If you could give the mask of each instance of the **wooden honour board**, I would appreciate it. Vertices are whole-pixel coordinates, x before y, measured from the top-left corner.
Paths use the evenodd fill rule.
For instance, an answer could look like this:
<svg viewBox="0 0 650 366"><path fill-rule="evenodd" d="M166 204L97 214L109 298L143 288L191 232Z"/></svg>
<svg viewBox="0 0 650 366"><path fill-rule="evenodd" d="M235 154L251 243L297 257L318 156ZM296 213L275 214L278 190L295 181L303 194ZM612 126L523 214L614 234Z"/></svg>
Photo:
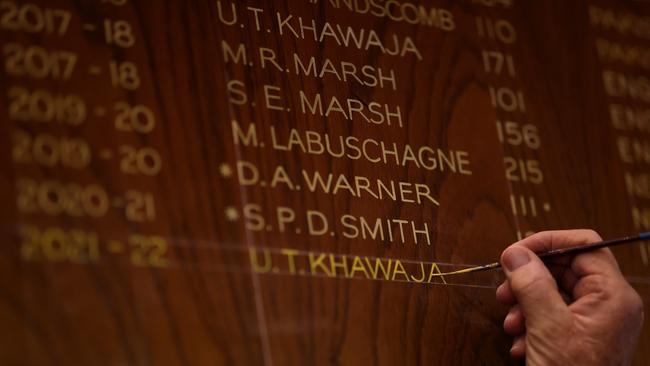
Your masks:
<svg viewBox="0 0 650 366"><path fill-rule="evenodd" d="M495 260L507 245L530 233L547 229L592 228L608 238L650 229L650 4L640 1L559 1L485 0L442 1L324 0L267 1L5 0L0 1L0 46L2 50L0 123L0 358L2 365L99 365L508 364L510 340L500 328L506 311L493 299L500 273L441 279L430 274ZM646 301L650 300L649 245L615 249L622 271ZM635 364L650 364L648 325L641 336Z"/></svg>

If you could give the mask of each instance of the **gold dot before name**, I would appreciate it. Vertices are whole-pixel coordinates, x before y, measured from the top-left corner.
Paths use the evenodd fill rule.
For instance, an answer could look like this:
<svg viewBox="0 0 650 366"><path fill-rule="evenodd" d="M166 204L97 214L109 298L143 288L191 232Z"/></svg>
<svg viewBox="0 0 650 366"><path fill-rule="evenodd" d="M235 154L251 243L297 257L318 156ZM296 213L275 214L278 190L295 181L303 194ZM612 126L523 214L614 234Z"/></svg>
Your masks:
<svg viewBox="0 0 650 366"><path fill-rule="evenodd" d="M220 174L224 177L231 177L233 173L232 168L226 163L224 163L220 165L219 170Z"/></svg>
<svg viewBox="0 0 650 366"><path fill-rule="evenodd" d="M236 208L232 207L228 207L227 209L226 207L225 214L226 218L230 221L237 221L239 218L239 213Z"/></svg>

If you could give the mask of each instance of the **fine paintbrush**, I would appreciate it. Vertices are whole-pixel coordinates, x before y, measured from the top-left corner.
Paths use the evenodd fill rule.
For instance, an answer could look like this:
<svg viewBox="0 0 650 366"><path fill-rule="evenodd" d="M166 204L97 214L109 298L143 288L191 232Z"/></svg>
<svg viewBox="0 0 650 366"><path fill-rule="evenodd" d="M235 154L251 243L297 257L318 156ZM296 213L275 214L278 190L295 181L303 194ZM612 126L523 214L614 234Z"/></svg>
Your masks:
<svg viewBox="0 0 650 366"><path fill-rule="evenodd" d="M637 234L639 235L608 240L571 247L560 248L537 254L541 260L564 255L575 254L586 252L606 247L610 247L628 243L646 240L650 240L650 231ZM436 274L436 276L445 276L468 273L483 271L500 268L501 264L498 262L487 264L449 272Z"/></svg>

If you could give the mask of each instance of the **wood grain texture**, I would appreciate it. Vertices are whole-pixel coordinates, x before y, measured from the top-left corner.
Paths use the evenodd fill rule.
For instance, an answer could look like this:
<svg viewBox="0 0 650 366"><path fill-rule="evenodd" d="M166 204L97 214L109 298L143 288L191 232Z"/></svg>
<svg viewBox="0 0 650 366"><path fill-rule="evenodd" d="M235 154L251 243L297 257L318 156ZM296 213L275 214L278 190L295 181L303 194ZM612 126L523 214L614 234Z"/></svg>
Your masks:
<svg viewBox="0 0 650 366"><path fill-rule="evenodd" d="M648 69L603 60L596 51L597 37L648 48L650 40L594 26L589 17L590 4L622 14L650 16L649 3L637 1L514 1L511 6L486 6L490 1L439 1L401 2L452 13L453 30L352 12L332 1L152 1L7 1L10 6L64 10L71 18L64 35L0 27L4 67L0 73L0 203L0 358L2 365L146 365L461 364L515 364L509 357L510 340L501 329L506 310L496 303L493 292L500 275L464 278L446 285L418 283L420 263L480 264L494 261L506 246L528 231L581 227L597 229L603 237L616 237L647 228L635 226L630 207L648 205L647 199L627 193L625 172L649 173L650 162L630 164L621 161L617 135L648 141L647 133L616 131L608 107L613 102L643 108L643 101L608 96L603 83L603 70L614 70L648 78ZM466 152L471 174L356 158L281 149L293 131L307 144L307 136L369 140L373 158L382 143ZM114 204L99 217L67 214L68 205L48 214L52 198L35 199L31 211L20 205L26 194L22 178L41 188L48 181L101 186ZM12 111L14 87L81 96L89 115L80 125L19 119ZM83 169L16 160L16 134L22 132L34 139L44 135L85 140L92 149L92 161ZM423 59L411 53L395 57L376 48L343 47L328 37L321 41L295 35L285 26L281 35L277 18L288 22L299 33L299 16L306 24L376 32L383 43L410 38ZM71 78L36 77L6 65L8 44L71 52L77 57ZM300 92L310 97L354 99L367 109L372 102L399 108L404 126L368 123L356 111L351 120L335 110L329 117L302 112ZM376 199L366 190L341 188L337 194L310 191L302 174L315 174L407 184L406 199ZM396 88L363 85L355 80L340 81L330 72L318 77L296 73L295 57L307 65L312 55L316 66L326 61L395 72ZM66 249L74 240L49 241L44 233L31 244L23 235L25 228L90 231L98 236L99 258L79 264ZM646 301L650 301L650 272L637 247L615 249L623 271ZM349 276L354 260L401 260L409 273L381 280ZM163 167L154 175L131 173L123 167L122 146L156 149ZM155 117L155 128L145 133L116 129L119 102L147 107ZM539 148L499 141L495 125L498 121L534 126L541 142ZM537 162L544 176L541 183L515 181L506 177L506 157ZM477 19L508 22L516 31L516 41L509 43L478 34ZM491 103L490 88L503 88L523 94L525 111L505 111ZM150 195L155 202L155 218L136 220L128 212L131 191ZM382 220L383 238L358 237L341 221L344 216L360 230L359 218ZM486 50L512 57L516 75L488 71L483 58ZM137 88L124 88L114 83L111 64L135 66L140 82ZM125 21L135 43L127 48L107 41L107 32L116 37L115 21ZM645 325L634 365L649 365L650 328ZM237 174L237 162L253 165L261 178L247 185ZM512 197L536 200L536 213L512 210ZM247 145L235 136L233 121L244 131L253 125L258 140ZM426 187L439 206L424 198L422 203L413 202L416 183ZM158 238L165 244L139 247L137 237ZM219 5L227 21L234 5L238 20L231 26L220 17ZM243 105L234 102L242 95L229 89L231 82L249 98ZM346 255L348 268L328 273ZM323 252L325 267L308 265ZM318 234L320 218L327 218L330 228ZM429 235L411 233L411 223L421 231L426 222ZM407 228L404 242L399 241L399 228ZM223 42L235 53L225 58ZM33 245L40 255L24 254ZM236 63L239 44L244 51Z"/></svg>

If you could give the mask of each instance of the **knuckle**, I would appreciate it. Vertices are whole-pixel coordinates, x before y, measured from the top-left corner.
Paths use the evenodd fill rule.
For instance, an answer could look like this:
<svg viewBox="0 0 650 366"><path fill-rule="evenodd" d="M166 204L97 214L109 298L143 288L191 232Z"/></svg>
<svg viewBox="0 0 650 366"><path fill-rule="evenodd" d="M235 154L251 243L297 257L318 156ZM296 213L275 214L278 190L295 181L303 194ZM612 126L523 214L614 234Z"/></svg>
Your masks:
<svg viewBox="0 0 650 366"><path fill-rule="evenodd" d="M644 302L637 292L627 283L617 284L615 288L620 289L615 296L612 296L612 301L614 314L627 324L638 326L640 328L644 318Z"/></svg>
<svg viewBox="0 0 650 366"><path fill-rule="evenodd" d="M609 287L608 283L605 279L600 276L588 276L581 279L576 285L574 289L574 293L577 297L581 297L585 295L589 294L593 296L602 301L606 300L610 297L609 292Z"/></svg>
<svg viewBox="0 0 650 366"><path fill-rule="evenodd" d="M643 301L637 292L630 287L629 292L628 299L626 300L631 314L642 321L644 317L644 305Z"/></svg>
<svg viewBox="0 0 650 366"><path fill-rule="evenodd" d="M585 289L589 290L589 292L596 293L604 293L608 287L606 279L599 276L589 276L584 279L584 285Z"/></svg>
<svg viewBox="0 0 650 366"><path fill-rule="evenodd" d="M615 311L614 315L629 332L633 333L637 333L642 329L644 318L644 305L641 298L632 287L628 287L627 291L620 296L616 305L613 311Z"/></svg>

